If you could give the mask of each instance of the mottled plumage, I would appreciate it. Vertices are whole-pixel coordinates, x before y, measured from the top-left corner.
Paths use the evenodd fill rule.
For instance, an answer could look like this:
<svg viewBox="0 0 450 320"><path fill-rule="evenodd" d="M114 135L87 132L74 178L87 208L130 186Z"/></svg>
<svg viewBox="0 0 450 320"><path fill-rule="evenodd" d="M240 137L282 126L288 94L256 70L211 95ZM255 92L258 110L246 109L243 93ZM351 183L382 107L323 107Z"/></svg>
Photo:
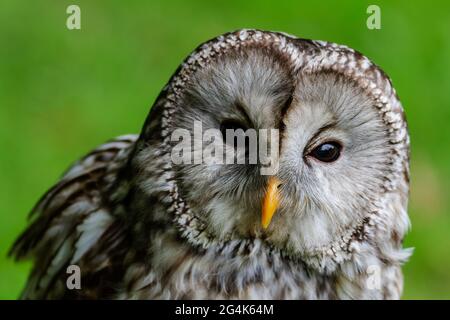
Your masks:
<svg viewBox="0 0 450 320"><path fill-rule="evenodd" d="M332 299L399 298L402 290L401 266L411 253L402 248L402 240L408 228L407 204L409 180L409 138L401 105L388 77L367 58L350 48L328 42L299 39L279 33L250 30L241 30L223 35L201 45L184 61L156 100L139 136L123 136L104 144L73 165L57 184L39 202L33 210L31 224L14 245L11 253L18 259L31 257L36 262L23 294L23 298L66 298L177 299L181 298ZM267 230L261 227L259 216L269 177L260 174L258 165L174 164L171 160L171 134L176 127L192 131L193 121L202 121L204 129L217 128L230 119L243 123L250 128L278 128L281 132L278 176L282 182L278 210ZM310 151L323 141L338 141L342 146L341 156L333 163L320 162L310 156ZM81 290L67 290L66 267L75 263L81 267ZM373 276L379 276L379 285L370 285Z"/></svg>

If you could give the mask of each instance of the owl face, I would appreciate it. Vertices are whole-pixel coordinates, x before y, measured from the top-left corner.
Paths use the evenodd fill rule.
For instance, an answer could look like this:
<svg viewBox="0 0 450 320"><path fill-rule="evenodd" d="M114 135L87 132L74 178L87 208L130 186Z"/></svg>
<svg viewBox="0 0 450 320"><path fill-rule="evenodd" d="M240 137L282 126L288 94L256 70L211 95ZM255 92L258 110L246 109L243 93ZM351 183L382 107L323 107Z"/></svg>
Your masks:
<svg viewBox="0 0 450 320"><path fill-rule="evenodd" d="M270 175L261 174L262 164L196 163L172 164L177 197L189 208L189 222L194 218L203 227L195 229L194 243L199 234L216 243L234 240L260 239L266 245L277 249L290 256L306 258L325 254L336 257L337 252L347 250L353 240L364 238L365 227L371 223L374 213L383 222L397 227L406 223L393 221L390 211L400 212L399 217L405 216L408 168L407 164L408 140L402 110L389 81L382 72L366 58L350 49L327 43L289 38L279 34L253 33L253 40L246 30L228 36L232 40L221 37L205 44L186 60L184 66L169 83L165 102L171 109L167 117L167 138L175 129L188 130L195 141L195 123L201 123L203 131L213 128L222 133L218 138L226 153L230 148L225 138L226 129L258 130L263 129L277 130L279 137L276 142L258 135L258 141L265 139L269 148L276 148L277 152L269 153L270 163L277 163L277 171ZM179 222L183 228L186 219Z"/></svg>
<svg viewBox="0 0 450 320"><path fill-rule="evenodd" d="M184 111L175 116L174 127L190 130L194 136L194 121L201 122L203 130L228 128L245 130L262 128L279 130L279 153L277 159L270 159L279 162L278 172L274 175L278 181L277 190L278 204L271 222L265 230L261 223L264 199L268 191L271 176L261 175L260 164L185 164L176 167L177 176L180 181L181 196L188 202L191 208L206 224L209 232L217 239L262 237L269 243L294 254L315 251L337 241L372 209L371 204L382 190L383 177L389 157L387 143L387 129L383 124L370 97L351 80L332 72L321 72L310 74L294 73L285 57L260 48L253 48L248 50L235 52L216 61L196 73L188 85L185 93L178 103ZM225 134L221 143L226 144Z"/></svg>

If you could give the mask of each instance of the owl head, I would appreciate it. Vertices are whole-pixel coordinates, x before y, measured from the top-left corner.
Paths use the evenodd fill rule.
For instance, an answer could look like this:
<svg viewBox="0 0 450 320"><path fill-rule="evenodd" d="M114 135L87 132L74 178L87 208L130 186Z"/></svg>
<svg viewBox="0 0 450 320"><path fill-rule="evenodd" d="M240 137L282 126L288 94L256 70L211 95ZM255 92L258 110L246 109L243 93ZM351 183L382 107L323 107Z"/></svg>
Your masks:
<svg viewBox="0 0 450 320"><path fill-rule="evenodd" d="M211 40L198 47L181 65L158 98L143 128L133 160L138 168L152 168L167 176L168 186L162 187L181 235L192 245L201 248L223 245L228 242L241 243L256 242L289 258L301 260L310 266L324 271L333 269L356 252L382 246L398 248L408 225L407 212L409 139L402 107L388 77L366 57L347 47L326 42L300 39L285 34L252 30L240 30ZM194 152L206 148L204 134L198 135L198 123L203 132L216 132L211 142L223 144L223 154L235 151L246 161L228 163L195 161ZM241 150L226 138L230 130L250 141L248 132L256 136L257 151L266 146L269 151L255 163L248 162L248 150ZM190 140L183 142L193 154L186 154L191 162L173 162L173 150L180 146L180 139L174 139L174 133L181 129L190 134ZM143 190L155 190L154 182L137 178ZM269 167L276 169L264 175L261 169ZM276 135L260 134L275 129Z"/></svg>

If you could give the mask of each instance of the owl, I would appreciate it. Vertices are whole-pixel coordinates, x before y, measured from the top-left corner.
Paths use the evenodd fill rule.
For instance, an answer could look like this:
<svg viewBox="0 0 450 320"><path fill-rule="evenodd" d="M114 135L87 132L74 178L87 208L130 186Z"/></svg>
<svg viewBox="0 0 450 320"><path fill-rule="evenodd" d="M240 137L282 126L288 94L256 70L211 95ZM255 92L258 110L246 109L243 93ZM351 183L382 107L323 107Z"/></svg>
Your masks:
<svg viewBox="0 0 450 320"><path fill-rule="evenodd" d="M224 34L201 45L183 61L155 101L139 135L124 135L105 143L78 160L42 198L32 211L29 226L12 247L10 254L19 260L31 258L35 264L21 297L28 299L399 299L403 285L401 267L412 251L401 246L409 225L407 207L409 184L409 137L402 107L390 80L382 70L362 54L348 47L327 42L302 39L282 33L246 29ZM222 163L201 161L185 162L174 161L174 149L179 147L173 133L181 129L195 137L185 145L196 145L195 126L198 122L204 131L220 132L213 141L224 146L225 154L236 147L225 138L229 131L245 133L250 130L273 151L266 156L267 162ZM79 289L68 286L69 266L77 266L80 278ZM277 130L278 140L261 133L263 129ZM260 169L276 163L276 171L264 175Z"/></svg>

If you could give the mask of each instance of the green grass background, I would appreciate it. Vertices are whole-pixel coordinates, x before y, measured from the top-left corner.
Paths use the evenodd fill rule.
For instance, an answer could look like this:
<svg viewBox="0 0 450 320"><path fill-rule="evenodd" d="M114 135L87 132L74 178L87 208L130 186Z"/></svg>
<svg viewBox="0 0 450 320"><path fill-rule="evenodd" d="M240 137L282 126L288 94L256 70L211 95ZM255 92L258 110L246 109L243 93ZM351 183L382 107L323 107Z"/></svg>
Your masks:
<svg viewBox="0 0 450 320"><path fill-rule="evenodd" d="M415 253L405 268L405 298L450 298L450 219L449 210L450 142L450 3L443 1L277 1L93 1L29 1L3 0L0 5L0 298L13 299L17 297L25 281L30 267L28 263L16 264L5 256L16 235L26 226L26 215L43 192L55 182L68 164L91 148L114 136L138 132L157 94L184 57L200 43L223 32L245 27L284 31L301 37L326 40L348 45L362 52L379 64L391 76L405 108L409 122L412 146L410 214L413 226L405 245L415 247ZM77 31L66 30L66 9L69 4L78 4L81 8L82 29ZM366 29L366 9L370 3L381 6L382 30Z"/></svg>

